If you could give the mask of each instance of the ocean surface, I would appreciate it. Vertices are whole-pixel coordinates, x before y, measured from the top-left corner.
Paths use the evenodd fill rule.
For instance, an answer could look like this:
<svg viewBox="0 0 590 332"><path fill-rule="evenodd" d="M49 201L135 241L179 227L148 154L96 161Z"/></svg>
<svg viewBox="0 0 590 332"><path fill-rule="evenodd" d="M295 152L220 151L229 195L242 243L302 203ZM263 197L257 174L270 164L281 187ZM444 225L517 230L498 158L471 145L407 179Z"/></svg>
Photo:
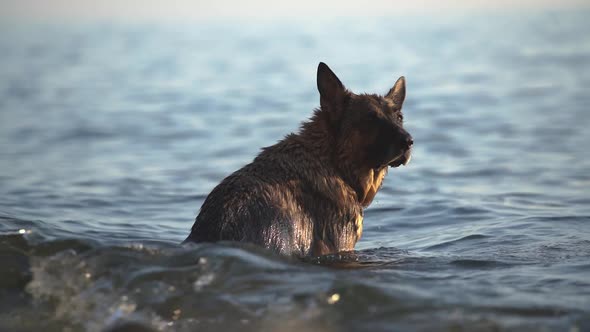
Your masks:
<svg viewBox="0 0 590 332"><path fill-rule="evenodd" d="M213 21L190 23L0 23L0 331L590 331L590 11L432 17L311 20ZM320 104L315 80L318 61L326 62L354 92L386 93L400 75L407 77L406 126L416 142L411 164L391 170L380 193L365 214L364 234L353 253L301 260L276 256L257 247L229 243L181 246L207 193L227 175L252 160L261 147L271 145L296 128Z"/></svg>

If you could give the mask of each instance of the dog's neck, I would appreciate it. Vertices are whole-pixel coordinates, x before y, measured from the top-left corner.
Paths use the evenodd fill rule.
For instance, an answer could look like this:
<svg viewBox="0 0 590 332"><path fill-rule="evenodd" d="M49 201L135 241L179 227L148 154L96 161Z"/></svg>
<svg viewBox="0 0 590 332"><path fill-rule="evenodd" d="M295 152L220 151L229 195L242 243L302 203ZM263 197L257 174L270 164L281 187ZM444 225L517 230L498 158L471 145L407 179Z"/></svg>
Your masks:
<svg viewBox="0 0 590 332"><path fill-rule="evenodd" d="M341 151L347 148L334 143L338 141L339 135L334 128L330 126L330 121L329 114L325 111L320 109L315 111L313 117L308 121L303 123L300 131L297 136L307 142L305 146L313 148L313 153L323 166L329 168L326 175L339 177L351 190L349 192L355 196L355 201L364 207L370 205L377 192L380 188L383 180L387 172L387 167L376 169L364 166L357 160L350 156L350 152Z"/></svg>

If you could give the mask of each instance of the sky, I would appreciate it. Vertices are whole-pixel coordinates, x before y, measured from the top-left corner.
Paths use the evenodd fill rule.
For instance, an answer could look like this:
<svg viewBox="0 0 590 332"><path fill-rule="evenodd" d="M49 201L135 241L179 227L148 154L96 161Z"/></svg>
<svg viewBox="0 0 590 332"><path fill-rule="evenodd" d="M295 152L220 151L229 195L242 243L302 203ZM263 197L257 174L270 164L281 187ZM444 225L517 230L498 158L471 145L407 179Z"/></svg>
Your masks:
<svg viewBox="0 0 590 332"><path fill-rule="evenodd" d="M16 19L103 19L126 20L181 19L248 18L313 17L348 16L376 16L399 15L410 13L434 13L474 11L500 11L562 9L573 9L590 6L590 1L586 0L443 0L367 0L360 1L332 0L304 0L292 1L270 0L212 0L206 1L194 0L38 0L0 0L0 17Z"/></svg>

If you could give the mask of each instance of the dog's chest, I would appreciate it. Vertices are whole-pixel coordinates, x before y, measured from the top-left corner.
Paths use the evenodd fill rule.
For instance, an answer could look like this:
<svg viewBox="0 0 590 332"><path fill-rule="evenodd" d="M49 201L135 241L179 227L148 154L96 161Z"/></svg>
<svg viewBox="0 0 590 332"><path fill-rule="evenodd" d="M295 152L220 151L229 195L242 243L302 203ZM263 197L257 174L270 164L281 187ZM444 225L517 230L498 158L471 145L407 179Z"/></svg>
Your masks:
<svg viewBox="0 0 590 332"><path fill-rule="evenodd" d="M362 212L360 213L358 213L355 219L355 223L354 224L355 228L356 238L355 242L359 240L361 238L363 229L363 216Z"/></svg>

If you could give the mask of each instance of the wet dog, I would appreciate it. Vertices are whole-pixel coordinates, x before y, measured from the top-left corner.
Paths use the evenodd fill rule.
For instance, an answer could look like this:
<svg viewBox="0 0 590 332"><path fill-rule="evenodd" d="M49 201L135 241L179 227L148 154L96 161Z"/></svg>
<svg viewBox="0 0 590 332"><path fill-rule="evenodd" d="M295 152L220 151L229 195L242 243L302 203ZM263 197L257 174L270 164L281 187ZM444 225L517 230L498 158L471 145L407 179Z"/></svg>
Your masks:
<svg viewBox="0 0 590 332"><path fill-rule="evenodd" d="M238 241L253 243L286 255L305 256L316 256L352 250L362 234L363 220L363 209L369 206L381 186L389 167L405 165L410 161L413 138L403 127L403 116L401 110L406 92L404 77L400 77L385 96L373 94L355 94L348 90L326 64L320 62L317 73L317 84L320 95L320 108L316 109L310 120L303 123L298 133L292 133L274 145L265 148L253 161L224 179L207 197L200 210L187 241L197 242Z"/></svg>

